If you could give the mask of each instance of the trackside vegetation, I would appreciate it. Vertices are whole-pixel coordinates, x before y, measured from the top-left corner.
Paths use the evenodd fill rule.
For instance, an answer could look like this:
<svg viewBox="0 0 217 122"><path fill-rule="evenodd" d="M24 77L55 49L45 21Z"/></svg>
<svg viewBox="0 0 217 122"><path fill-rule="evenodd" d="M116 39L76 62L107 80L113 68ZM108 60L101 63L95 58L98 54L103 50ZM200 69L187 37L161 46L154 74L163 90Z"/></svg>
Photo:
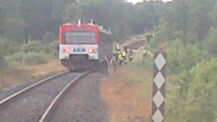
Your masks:
<svg viewBox="0 0 217 122"><path fill-rule="evenodd" d="M152 94L151 96L152 86L152 60L150 59L145 59L145 60L132 63L130 63L126 66L120 67L111 75L104 78L100 89L101 95L104 101L108 106L108 115L109 121L114 122L119 122L123 121L130 122L144 121L145 122L150 120L151 110L151 100Z"/></svg>
<svg viewBox="0 0 217 122"><path fill-rule="evenodd" d="M154 37L151 41L148 46L154 51L160 48L166 51L168 55L167 76L167 85L166 108L166 121L169 122L216 122L217 118L216 106L217 104L216 98L217 96L217 91L216 87L217 81L216 73L217 69L216 50L217 38L216 34L217 26L217 19L216 12L217 2L214 0L209 0L205 1L201 0L176 0L173 2L169 3L163 12L165 15L160 17L160 23L153 31Z"/></svg>
<svg viewBox="0 0 217 122"><path fill-rule="evenodd" d="M194 67L190 70L181 73L178 77L169 79L169 82L173 84L168 88L174 89L172 90L168 90L169 94L168 99L169 97L167 111L169 116L167 120L172 121L183 122L181 121L194 122L196 121L201 122L215 122L216 120L216 105L217 101L216 97L217 93L216 90L217 84L216 80L217 78L216 74L217 68L217 60L216 58L207 62L203 62L199 63Z"/></svg>
<svg viewBox="0 0 217 122"><path fill-rule="evenodd" d="M57 46L58 25L69 22L77 22L78 18L85 22L89 22L92 18L95 23L111 28L113 33L113 38L116 43L123 43L131 37L136 40L138 39L136 35L141 34L144 38L148 33L153 38L144 46L153 52L157 51L159 48L167 52L167 82L166 105L166 122L217 122L217 55L217 0L175 0L165 3L157 1L145 1L134 5L123 0L0 0L0 78L8 70L16 69L19 66L37 66L53 60L53 54ZM117 74L123 71L133 75L127 75L128 79L126 83L141 97L151 94L151 90L147 81L151 82L151 78L139 74L139 72L146 74L152 74L152 62L148 60L143 60L121 68L113 75L121 77L119 80L124 81L123 75ZM148 99L151 101L151 97L147 97L144 101ZM136 86L143 85L143 88ZM136 72L130 70L136 70Z"/></svg>
<svg viewBox="0 0 217 122"><path fill-rule="evenodd" d="M117 0L60 0L62 1L56 0L47 1L39 0L28 0L30 1L22 0L9 1L7 0L0 0L0 43L1 47L0 58L1 61L0 70L4 70L3 66L5 66L4 62L9 65L14 64L20 64L37 65L45 62L49 59L49 55L52 55L53 48L55 44L54 40L57 40L58 36L58 29L59 25L69 22L77 22L79 18L84 22L89 22L92 18L95 23L107 27L111 27L113 34L113 39L117 41L118 40L125 40L129 36L135 34L144 33L144 30L149 30L153 27L158 24L157 8L155 7L163 3L155 2L147 2L133 6L132 4ZM140 20L136 22L134 18L140 18Z"/></svg>

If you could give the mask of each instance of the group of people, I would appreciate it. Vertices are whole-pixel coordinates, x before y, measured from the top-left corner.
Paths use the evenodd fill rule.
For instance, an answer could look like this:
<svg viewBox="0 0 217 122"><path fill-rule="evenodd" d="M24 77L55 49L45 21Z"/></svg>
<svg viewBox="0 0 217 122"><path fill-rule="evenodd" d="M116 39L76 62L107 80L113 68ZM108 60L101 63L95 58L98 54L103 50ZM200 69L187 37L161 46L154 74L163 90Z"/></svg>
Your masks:
<svg viewBox="0 0 217 122"><path fill-rule="evenodd" d="M127 47L129 46L124 46L122 47L118 44L116 44L114 54L116 64L121 65L119 66L123 65L127 65L126 64L133 61L134 57L133 55L134 51L131 49ZM143 59L150 58L154 57L153 56L153 55L150 50L149 50L146 48L144 48L143 53Z"/></svg>
<svg viewBox="0 0 217 122"><path fill-rule="evenodd" d="M145 48L143 51L143 59L148 58L152 58L153 56L154 55L150 52L152 51L149 51L149 50Z"/></svg>
<svg viewBox="0 0 217 122"><path fill-rule="evenodd" d="M127 46L123 46L123 49L118 43L115 47L115 51L114 54L116 63L120 65L126 64L133 61L133 50L129 49Z"/></svg>

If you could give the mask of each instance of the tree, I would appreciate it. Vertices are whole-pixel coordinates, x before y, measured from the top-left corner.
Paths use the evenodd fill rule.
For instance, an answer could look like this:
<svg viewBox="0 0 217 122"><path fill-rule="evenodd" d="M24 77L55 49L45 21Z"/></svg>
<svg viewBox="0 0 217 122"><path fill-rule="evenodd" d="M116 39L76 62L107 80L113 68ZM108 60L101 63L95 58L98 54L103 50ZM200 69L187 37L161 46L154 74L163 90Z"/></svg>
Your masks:
<svg viewBox="0 0 217 122"><path fill-rule="evenodd" d="M22 19L16 18L7 18L5 25L5 32L3 34L4 36L12 40L17 40L15 41L22 42L24 40L23 36L25 25L24 21Z"/></svg>
<svg viewBox="0 0 217 122"><path fill-rule="evenodd" d="M216 49L217 45L217 42L216 44L217 40L217 28L211 28L211 29L205 39L201 44L201 45L204 49L208 50L210 56L213 57L217 57L217 47Z"/></svg>
<svg viewBox="0 0 217 122"><path fill-rule="evenodd" d="M196 38L191 41L195 42L202 41L206 35L209 31L211 26L212 26L212 21L210 16L210 12L211 12L213 8L214 2L213 0L205 0L207 1L201 0L189 0L189 3L188 3L190 7L189 9L189 13L191 17L189 20L189 25L188 23L189 31L189 35L191 32L195 34L197 38Z"/></svg>
<svg viewBox="0 0 217 122"><path fill-rule="evenodd" d="M185 121L186 122L214 122L217 118L216 114L217 100L215 96L217 96L217 78L216 74L217 64L217 59L212 59L212 60L205 62L200 63L198 64L190 70L181 74L178 78L173 82L176 88L173 92L175 96L173 96L172 103L170 107L174 107L173 108L169 108L171 113L169 113L167 117L170 118L170 117L175 118L176 121L181 122Z"/></svg>
<svg viewBox="0 0 217 122"><path fill-rule="evenodd" d="M190 44L186 44L182 41L184 40L177 40L167 45L166 50L166 51L168 54L168 70L169 74L179 74L183 72L183 71L187 71L191 69L199 62L204 61L202 60L207 60L207 55L208 53L204 50L199 49L196 45Z"/></svg>
<svg viewBox="0 0 217 122"><path fill-rule="evenodd" d="M75 0L60 0L62 1L56 0L15 0L11 1L5 0L1 0L1 5L3 10L8 12L7 13L7 17L17 19L15 18L21 19L23 20L25 25L22 31L23 31L23 37L26 43L27 43L29 39L34 39L32 40L38 39L42 40L43 38L44 33L48 32L52 32L56 34L57 36L58 26L63 23L62 20L63 12L66 5L70 3L75 2Z"/></svg>
<svg viewBox="0 0 217 122"><path fill-rule="evenodd" d="M120 1L112 0L102 0L98 1L94 0L90 0L86 1L82 1L79 3L73 3L67 6L65 10L65 14L64 18L65 22L70 22L74 21L75 22L79 19L80 19L84 22L89 22L92 18L94 21L94 22L100 25L102 25L106 27L111 27L114 35L113 35L115 39L119 39L122 37L126 36L126 33L125 33L128 27L126 23L126 16L123 16L127 14L123 12L123 8L124 6Z"/></svg>
<svg viewBox="0 0 217 122"><path fill-rule="evenodd" d="M157 9L157 5L161 3L159 2L148 2L144 1L143 3L137 4L134 6L134 13L133 17L134 19L130 20L134 22L133 24L132 22L132 31L137 34L140 34L144 33L145 29L146 31L150 31L153 27L158 25L159 21L158 15L157 14L158 10Z"/></svg>
<svg viewBox="0 0 217 122"><path fill-rule="evenodd" d="M0 8L0 35L4 30L4 25L3 27L5 20L5 15L4 11Z"/></svg>
<svg viewBox="0 0 217 122"><path fill-rule="evenodd" d="M188 6L187 0L177 0L171 3L167 3L165 8L160 10L163 10L160 17L160 26L159 31L163 32L164 33L163 35L167 38L164 38L168 41L169 40L175 40L179 36L180 38L179 34L176 33L183 33L183 36L179 39L184 40L186 40L186 38L185 38L188 32L187 31L189 16L189 12L188 14L189 8L189 4Z"/></svg>

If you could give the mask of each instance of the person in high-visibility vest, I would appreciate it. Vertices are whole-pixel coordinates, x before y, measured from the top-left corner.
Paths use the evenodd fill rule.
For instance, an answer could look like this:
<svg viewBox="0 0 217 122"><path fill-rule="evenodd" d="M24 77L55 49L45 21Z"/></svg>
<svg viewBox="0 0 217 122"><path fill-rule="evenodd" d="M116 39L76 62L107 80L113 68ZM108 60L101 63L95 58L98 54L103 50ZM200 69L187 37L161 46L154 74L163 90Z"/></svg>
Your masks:
<svg viewBox="0 0 217 122"><path fill-rule="evenodd" d="M146 58L148 54L146 50L144 50L143 53L143 59L145 59Z"/></svg>
<svg viewBox="0 0 217 122"><path fill-rule="evenodd" d="M146 49L144 49L143 54L143 59L145 59L147 57L152 58L153 56L153 54L151 53L152 52Z"/></svg>
<svg viewBox="0 0 217 122"><path fill-rule="evenodd" d="M115 47L117 50L120 49L120 45L118 44L117 43Z"/></svg>
<svg viewBox="0 0 217 122"><path fill-rule="evenodd" d="M123 61L122 53L121 52L117 54L117 63L120 65L122 65Z"/></svg>
<svg viewBox="0 0 217 122"><path fill-rule="evenodd" d="M128 46L124 46L123 49L127 54L129 53L129 49Z"/></svg>
<svg viewBox="0 0 217 122"><path fill-rule="evenodd" d="M130 50L129 53L129 62L132 62L133 60L133 50Z"/></svg>
<svg viewBox="0 0 217 122"><path fill-rule="evenodd" d="M124 63L125 64L129 63L128 62L128 56L126 51L124 50L122 51L122 55Z"/></svg>
<svg viewBox="0 0 217 122"><path fill-rule="evenodd" d="M149 52L147 53L150 58L154 57L153 56L153 53L152 55L151 51L147 51Z"/></svg>
<svg viewBox="0 0 217 122"><path fill-rule="evenodd" d="M118 63L119 54L121 53L120 46L119 44L116 44L114 54L116 63L117 62Z"/></svg>

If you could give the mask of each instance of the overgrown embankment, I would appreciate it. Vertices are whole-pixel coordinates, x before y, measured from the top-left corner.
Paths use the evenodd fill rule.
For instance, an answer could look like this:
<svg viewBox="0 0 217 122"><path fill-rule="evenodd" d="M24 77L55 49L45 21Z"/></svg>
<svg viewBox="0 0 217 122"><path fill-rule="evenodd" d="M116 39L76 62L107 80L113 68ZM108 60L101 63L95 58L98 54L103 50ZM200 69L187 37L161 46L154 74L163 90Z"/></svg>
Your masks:
<svg viewBox="0 0 217 122"><path fill-rule="evenodd" d="M56 49L57 45L57 41L40 41L34 40L36 41L31 41L27 44L17 43L7 39L1 38L0 41L0 88L9 87L19 82L28 80L40 77L56 72L64 70L63 66L60 64L58 60L54 57L54 53Z"/></svg>
<svg viewBox="0 0 217 122"><path fill-rule="evenodd" d="M202 48L204 43L199 43L195 44L183 41L182 39L177 39L173 41L168 41L156 40L162 35L156 35L149 43L145 45L145 48L150 50L153 52L157 51L160 46L167 54L167 73L166 100L165 109L166 111L165 116L167 122L215 122L217 119L216 107L217 103L216 97L217 89L217 79L216 75L217 69L217 63L216 54L209 51L214 49L212 48ZM124 121L146 120L148 116L150 121L150 115L152 87L152 73L151 68L153 64L153 60L147 61L143 61L137 60L137 63L128 65L128 66L119 68L112 76L109 76L104 79L105 81L102 85L101 92L102 96L107 104L108 104L110 120L115 122ZM134 56L141 58L141 51ZM207 39L214 44L214 39L210 39L208 35Z"/></svg>
<svg viewBox="0 0 217 122"><path fill-rule="evenodd" d="M210 48L201 48L201 44L194 44L186 42L182 40L176 40L172 42L164 42L160 45L164 45L164 51L166 51L168 55L167 64L167 84L166 91L167 89L166 100L166 121L171 122L215 122L217 117L216 110L217 101L216 100L216 88L217 78L215 74L217 70L216 57L209 52ZM153 40L151 44L155 44L159 46L159 41Z"/></svg>
<svg viewBox="0 0 217 122"><path fill-rule="evenodd" d="M209 61L204 61L195 65L193 68L187 71L183 71L180 75L178 75L175 77L170 77L169 80L169 84L167 89L168 93L166 109L167 111L167 121L170 122L176 121L177 122L184 122L182 121L191 122L211 122L216 121L216 114L217 100L216 98L217 94L216 89L217 91L217 78L216 74L217 70L217 59L213 59Z"/></svg>
<svg viewBox="0 0 217 122"><path fill-rule="evenodd" d="M152 85L151 62L150 60L145 60L131 64L126 65L128 66L118 68L113 74L104 78L104 82L102 82L100 91L101 95L105 102L108 106L108 113L109 119L111 122L142 121L148 122L150 120L151 108L151 97Z"/></svg>

